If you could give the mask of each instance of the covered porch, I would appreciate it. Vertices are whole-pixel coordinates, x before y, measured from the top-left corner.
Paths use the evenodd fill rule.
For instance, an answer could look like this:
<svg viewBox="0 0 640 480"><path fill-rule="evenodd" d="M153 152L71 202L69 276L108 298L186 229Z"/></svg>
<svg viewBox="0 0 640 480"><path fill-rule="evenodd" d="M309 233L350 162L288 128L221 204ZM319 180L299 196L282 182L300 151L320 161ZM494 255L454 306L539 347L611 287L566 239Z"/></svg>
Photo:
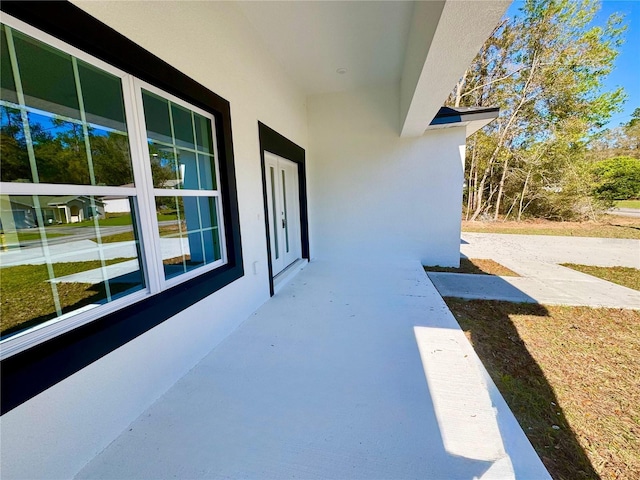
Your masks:
<svg viewBox="0 0 640 480"><path fill-rule="evenodd" d="M443 301L418 262L355 263L314 260L125 429L118 438L84 467L75 478L368 478L483 478L546 478L550 477Z"/></svg>

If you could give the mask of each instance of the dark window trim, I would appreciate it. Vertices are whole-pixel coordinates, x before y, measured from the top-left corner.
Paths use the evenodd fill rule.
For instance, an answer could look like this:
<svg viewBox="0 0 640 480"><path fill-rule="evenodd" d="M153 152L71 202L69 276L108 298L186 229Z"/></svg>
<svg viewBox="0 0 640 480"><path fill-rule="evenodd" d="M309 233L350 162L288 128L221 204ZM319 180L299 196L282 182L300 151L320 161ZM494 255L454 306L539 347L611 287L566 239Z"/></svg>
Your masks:
<svg viewBox="0 0 640 480"><path fill-rule="evenodd" d="M296 163L298 167L299 193L301 236L301 257L310 260L309 243L308 212L307 203L305 150L304 149L261 122L258 122L263 192L264 212L268 262L268 271L270 290L270 296L274 295L273 269L271 258L270 225L269 227L266 175L264 156L265 151L269 152Z"/></svg>
<svg viewBox="0 0 640 480"><path fill-rule="evenodd" d="M213 293L243 276L241 241L229 102L188 77L176 69L69 2L27 2L1 1L0 10L81 50L213 114L216 120L216 128L228 264L161 292L10 357L1 362L1 399L0 414L4 414Z"/></svg>

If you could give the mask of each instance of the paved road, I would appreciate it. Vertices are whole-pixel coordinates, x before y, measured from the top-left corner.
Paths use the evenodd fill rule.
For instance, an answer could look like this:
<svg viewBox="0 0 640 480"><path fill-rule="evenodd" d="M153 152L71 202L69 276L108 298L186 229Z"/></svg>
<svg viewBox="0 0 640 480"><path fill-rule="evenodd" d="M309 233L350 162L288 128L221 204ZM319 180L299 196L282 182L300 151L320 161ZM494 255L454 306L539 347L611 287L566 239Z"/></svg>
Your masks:
<svg viewBox="0 0 640 480"><path fill-rule="evenodd" d="M624 208L615 208L605 212L609 214L631 217L640 218L640 209Z"/></svg>
<svg viewBox="0 0 640 480"><path fill-rule="evenodd" d="M94 240L96 236L95 226L85 224L81 226L75 226L47 227L45 231L51 235L61 235L57 236L48 237L48 245L58 245L85 240ZM122 226L100 226L100 233L102 237L130 232L132 231L132 225L124 225ZM41 243L40 239L34 240L22 241L20 246L28 248L39 247ZM159 226L165 226L174 225L178 222L174 220L158 222ZM21 229L21 233L37 233L38 229Z"/></svg>
<svg viewBox="0 0 640 480"><path fill-rule="evenodd" d="M463 255L470 258L485 258L492 259L518 273L521 277L506 277L442 273L429 273L430 277L442 295L473 299L491 299L564 305L577 305L640 309L640 292L587 275L559 265L559 263L572 263L603 266L622 266L640 268L640 240L610 239L573 237L463 233L461 249Z"/></svg>
<svg viewBox="0 0 640 480"><path fill-rule="evenodd" d="M4 267L19 265L32 265L45 264L47 260L55 262L78 262L104 259L109 260L117 258L135 258L139 255L134 241L107 243L100 245L91 240L74 240L48 246L48 256L42 248L32 248L12 249L5 251L0 251L0 265ZM171 258L179 256L184 252L189 253L189 243L187 238L160 238L160 245L162 258ZM113 277L123 273L122 268L127 267L132 271L137 269L137 261L107 267L107 270L113 272ZM93 270L82 273L90 280ZM80 281L79 277L71 276L72 281ZM65 276L58 280L65 280ZM101 268L96 270L101 272Z"/></svg>

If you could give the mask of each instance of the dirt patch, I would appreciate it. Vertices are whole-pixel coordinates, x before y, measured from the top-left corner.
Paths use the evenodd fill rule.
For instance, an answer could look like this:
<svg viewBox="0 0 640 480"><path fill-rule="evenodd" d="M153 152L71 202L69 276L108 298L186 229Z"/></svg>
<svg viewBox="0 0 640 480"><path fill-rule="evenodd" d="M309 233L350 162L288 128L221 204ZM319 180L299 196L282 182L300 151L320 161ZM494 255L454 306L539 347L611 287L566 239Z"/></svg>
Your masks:
<svg viewBox="0 0 640 480"><path fill-rule="evenodd" d="M640 219L620 216L607 215L598 221L578 222L558 222L540 219L519 222L511 221L462 221L462 232L497 233L533 235L547 235L593 237L606 238L640 239Z"/></svg>
<svg viewBox="0 0 640 480"><path fill-rule="evenodd" d="M519 276L518 274L498 263L489 259L472 259L462 258L460 262L460 268L435 266L424 266L425 271L430 272L464 273L473 274L495 275L500 276Z"/></svg>

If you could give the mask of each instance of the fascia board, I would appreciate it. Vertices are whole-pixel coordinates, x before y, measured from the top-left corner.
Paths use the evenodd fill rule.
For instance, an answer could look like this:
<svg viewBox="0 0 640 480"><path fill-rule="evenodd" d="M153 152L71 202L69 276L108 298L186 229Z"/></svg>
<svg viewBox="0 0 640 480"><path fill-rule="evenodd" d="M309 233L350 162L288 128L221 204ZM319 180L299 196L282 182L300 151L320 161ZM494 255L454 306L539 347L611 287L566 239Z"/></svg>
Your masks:
<svg viewBox="0 0 640 480"><path fill-rule="evenodd" d="M510 4L510 0L466 1L447 0L446 2L418 2L415 7L405 58L400 94L401 124L400 133L402 137L421 136L425 131L455 84L493 30ZM433 28L433 18L439 8L441 8L435 28L430 36L428 30ZM426 54L420 65L421 54L426 50Z"/></svg>

